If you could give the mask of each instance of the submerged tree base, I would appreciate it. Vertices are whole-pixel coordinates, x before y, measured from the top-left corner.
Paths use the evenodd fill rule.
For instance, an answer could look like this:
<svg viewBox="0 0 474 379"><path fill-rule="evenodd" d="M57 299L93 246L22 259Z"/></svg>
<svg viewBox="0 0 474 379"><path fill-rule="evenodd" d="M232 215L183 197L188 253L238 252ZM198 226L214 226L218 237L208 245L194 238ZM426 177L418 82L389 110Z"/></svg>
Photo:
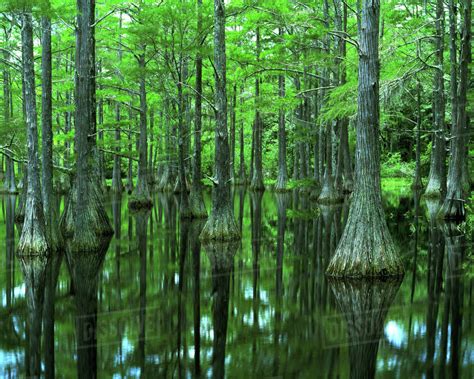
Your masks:
<svg viewBox="0 0 474 379"><path fill-rule="evenodd" d="M194 187L191 187L191 190L189 198L190 209L191 213L191 217L196 219L201 218L206 218L207 216L207 212L204 201L203 195L201 190L194 189Z"/></svg>
<svg viewBox="0 0 474 379"><path fill-rule="evenodd" d="M132 195L129 200L128 203L129 208L133 210L150 209L152 208L153 204L152 200L149 196L145 195Z"/></svg>
<svg viewBox="0 0 474 379"><path fill-rule="evenodd" d="M382 206L374 196L369 196L361 192L362 199L354 199L350 209L347 223L336 251L330 262L326 272L327 276L340 277L385 277L402 275L404 271L402 263L388 229Z"/></svg>
<svg viewBox="0 0 474 379"><path fill-rule="evenodd" d="M211 214L206 223L201 233L200 238L203 241L232 241L239 240L241 237L240 233L233 214L234 213L229 210L216 215Z"/></svg>
<svg viewBox="0 0 474 379"><path fill-rule="evenodd" d="M76 217L77 189L76 182L72 187L71 192L67 200L64 212L60 221L60 227L64 237L70 245L72 251L94 251L102 244L102 240L111 237L114 232L102 202L102 195L98 186L89 180L88 185L89 200L85 210L81 216L82 220L86 220L83 227L80 231L76 231Z"/></svg>
<svg viewBox="0 0 474 379"><path fill-rule="evenodd" d="M26 212L19 242L18 251L18 256L45 256L50 254L45 228L44 219L38 219L38 215L42 218L43 216L42 209L37 209L42 206L33 197L27 200L26 208Z"/></svg>
<svg viewBox="0 0 474 379"><path fill-rule="evenodd" d="M442 216L444 220L453 221L464 221L466 217L465 207L464 200L457 198L449 198L447 197L444 202L442 207L440 211Z"/></svg>

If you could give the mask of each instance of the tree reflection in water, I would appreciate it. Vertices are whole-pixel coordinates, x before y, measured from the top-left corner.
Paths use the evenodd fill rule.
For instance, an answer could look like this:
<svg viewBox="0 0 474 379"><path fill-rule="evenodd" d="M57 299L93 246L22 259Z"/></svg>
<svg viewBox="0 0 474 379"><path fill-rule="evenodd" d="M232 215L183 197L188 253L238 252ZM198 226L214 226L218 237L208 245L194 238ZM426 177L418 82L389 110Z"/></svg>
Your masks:
<svg viewBox="0 0 474 379"><path fill-rule="evenodd" d="M214 242L204 244L203 247L207 254L211 265L212 275L212 291L211 295L212 301L213 343L212 354L212 378L220 379L225 377L225 367L226 347L229 307L230 279L234 264L234 257L239 245L237 242Z"/></svg>
<svg viewBox="0 0 474 379"><path fill-rule="evenodd" d="M337 279L330 279L330 286L335 297L338 309L345 320L348 336L350 368L350 378L355 379L375 378L378 345L384 331L385 318L401 284L401 278L388 278L384 280L368 279L363 280Z"/></svg>

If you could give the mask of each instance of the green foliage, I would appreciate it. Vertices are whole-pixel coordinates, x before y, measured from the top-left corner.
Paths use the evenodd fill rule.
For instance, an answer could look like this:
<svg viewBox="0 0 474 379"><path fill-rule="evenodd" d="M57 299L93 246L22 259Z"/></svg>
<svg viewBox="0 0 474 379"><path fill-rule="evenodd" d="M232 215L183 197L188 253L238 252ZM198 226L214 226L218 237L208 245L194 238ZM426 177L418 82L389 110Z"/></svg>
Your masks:
<svg viewBox="0 0 474 379"><path fill-rule="evenodd" d="M381 168L381 177L396 177L409 178L413 177L415 168L415 162L403 162L401 158L401 154L398 152L387 154L386 158L383 161Z"/></svg>

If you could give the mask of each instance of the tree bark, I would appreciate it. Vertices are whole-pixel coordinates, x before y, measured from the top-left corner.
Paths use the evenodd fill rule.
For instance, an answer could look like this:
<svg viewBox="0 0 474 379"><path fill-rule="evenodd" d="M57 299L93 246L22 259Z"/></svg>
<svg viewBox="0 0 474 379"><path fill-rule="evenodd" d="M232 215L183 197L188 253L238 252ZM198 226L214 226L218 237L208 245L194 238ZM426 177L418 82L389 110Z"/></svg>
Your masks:
<svg viewBox="0 0 474 379"><path fill-rule="evenodd" d="M97 182L97 176L93 166L96 162L94 151L95 147L96 114L95 107L95 49L94 34L95 0L77 0L76 56L75 89L75 127L76 173L75 181L70 193L61 222L61 226L64 236L71 240L70 249L75 252L96 251L101 244L103 238L109 238L113 233L108 216L103 205L102 195Z"/></svg>
<svg viewBox="0 0 474 379"><path fill-rule="evenodd" d="M257 75L255 82L255 108L256 106L254 125L254 139L253 143L254 157L253 162L254 166L250 189L257 191L262 191L265 189L263 179L262 149L263 140L262 121L259 108L260 106L260 77ZM259 62L261 49L260 34L260 28L257 26L256 35L257 62Z"/></svg>
<svg viewBox="0 0 474 379"><path fill-rule="evenodd" d="M146 46L142 46L142 52L138 58L138 62L140 70L139 88L140 100L140 110L139 119L140 121L139 148L138 177L136 186L129 201L129 206L134 209L147 208L152 208L152 202L148 182L148 156L147 117L146 69L145 62L145 54Z"/></svg>
<svg viewBox="0 0 474 379"><path fill-rule="evenodd" d="M42 112L41 116L42 134L42 194L45 222L49 246L52 252L56 252L61 249L63 245L62 236L59 229L58 216L54 205L53 182L53 142L52 119L52 63L51 40L51 21L48 16L43 16L41 20L42 30L42 70L41 74L42 78ZM47 3L47 11L49 11L49 3Z"/></svg>
<svg viewBox="0 0 474 379"><path fill-rule="evenodd" d="M349 277L370 277L398 275L403 274L403 267L388 229L382 204L380 179L379 104L379 27L380 5L379 0L363 0L359 5L361 17L358 27L359 42L358 97L356 162L356 175L355 188L346 225L337 249L331 260L327 269L327 274L332 276Z"/></svg>
<svg viewBox="0 0 474 379"><path fill-rule="evenodd" d="M452 220L461 220L465 218L465 192L463 188L462 177L463 166L467 157L466 156L465 150L469 143L469 121L467 113L467 92L470 72L469 67L471 60L471 20L472 0L464 0L461 2L463 15L463 20L461 40L461 47L459 69L459 82L457 94L457 115L455 128L452 133L452 153L449 165L446 196L441 211L445 219Z"/></svg>
<svg viewBox="0 0 474 379"><path fill-rule="evenodd" d="M340 193L338 193L334 184L333 173L333 145L334 125L334 121L329 121L326 126L327 129L325 143L325 166L321 192L318 199L318 203L328 204L341 202L343 199ZM323 87L327 87L331 84L330 71L327 67L323 71ZM324 0L324 18L326 27L329 27L329 17L330 19L328 0ZM331 51L330 37L326 37L324 44L324 51L329 55ZM321 100L323 104L326 103L327 91L322 89ZM338 85L339 79L336 74L334 81Z"/></svg>
<svg viewBox="0 0 474 379"><path fill-rule="evenodd" d="M115 151L118 153L114 155L113 169L112 176L112 192L116 193L120 193L123 191L123 187L121 175L121 164L120 149L121 131L120 133L121 125L121 120L120 103L117 102L115 105L115 114L116 128L114 136L116 146ZM122 60L121 42L122 38L122 13L120 13L119 20L119 37L118 52L117 57L120 64ZM119 72L116 73L119 75Z"/></svg>
<svg viewBox="0 0 474 379"><path fill-rule="evenodd" d="M286 189L288 178L286 159L286 138L285 111L283 106L281 105L279 110L278 137L278 174L277 181L275 187L275 191L285 191ZM282 102L285 97L285 75L279 75L278 79L279 93L279 97ZM283 28L279 27L279 34L280 38L283 38Z"/></svg>
<svg viewBox="0 0 474 379"><path fill-rule="evenodd" d="M33 48L33 32L31 8L25 11L21 16L22 26L21 31L23 75L25 85L24 88L27 135L27 147L28 153L25 214L24 221L19 243L18 254L22 256L38 255L49 256L49 248L47 237L41 190L39 161L36 99L35 78Z"/></svg>
<svg viewBox="0 0 474 379"><path fill-rule="evenodd" d="M227 118L226 71L225 25L225 3L221 0L214 0L214 55L215 77L215 114L216 118L215 135L215 168L214 185L212 195L212 205L211 214L205 225L200 237L203 240L215 240L226 241L240 239L240 234L235 221L233 207L233 203L231 197L229 160L230 156L228 141Z"/></svg>
<svg viewBox="0 0 474 379"><path fill-rule="evenodd" d="M429 177L427 187L424 194L427 197L441 197L445 194L446 188L446 152L445 129L445 107L443 59L444 51L444 0L436 0L436 15L435 20L436 36L434 44L435 52L435 66L433 94L433 108L434 130L432 136L432 147Z"/></svg>
<svg viewBox="0 0 474 379"><path fill-rule="evenodd" d="M202 147L201 143L202 117L202 58L201 51L198 50L196 57L195 108L194 133L194 151L192 183L190 193L190 201L191 215L195 218L207 217L207 212L205 207L202 189L202 172L201 151ZM202 0L197 0L197 10L198 14L197 27L197 36L201 38L202 28ZM200 39L198 49L202 48L202 39Z"/></svg>

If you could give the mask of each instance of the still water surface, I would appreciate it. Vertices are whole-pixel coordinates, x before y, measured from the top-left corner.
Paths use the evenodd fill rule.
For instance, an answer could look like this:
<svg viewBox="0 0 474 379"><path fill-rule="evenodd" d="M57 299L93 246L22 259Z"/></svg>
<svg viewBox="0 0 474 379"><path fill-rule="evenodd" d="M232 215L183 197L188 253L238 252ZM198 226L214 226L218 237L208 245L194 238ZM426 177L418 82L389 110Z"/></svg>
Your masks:
<svg viewBox="0 0 474 379"><path fill-rule="evenodd" d="M101 378L141 377L318 378L413 378L474 378L474 310L472 304L472 236L436 223L430 216L433 205L420 202L413 196L386 195L384 203L390 229L403 257L407 271L402 281L393 280L364 282L327 280L324 271L341 235L348 210L347 204L335 207L319 207L304 194L255 194L236 189L234 193L235 214L242 231L242 244L200 245L198 237L203 222L181 222L177 214L179 202L176 196L158 194L154 195L154 207L149 213L129 213L126 197L107 197L107 208L116 232L109 245L95 255L54 257L44 268L44 280L33 271L23 270L15 252L19 232L13 221L16 197L1 196L0 245L6 248L0 258L1 322L0 345L0 377L26 377L28 363L38 355L34 321L41 312L32 300L27 304L27 288L36 288L35 299L44 295L41 362L42 371L48 376L55 370L56 377L68 378L97 376ZM28 342L28 322L32 331Z"/></svg>

